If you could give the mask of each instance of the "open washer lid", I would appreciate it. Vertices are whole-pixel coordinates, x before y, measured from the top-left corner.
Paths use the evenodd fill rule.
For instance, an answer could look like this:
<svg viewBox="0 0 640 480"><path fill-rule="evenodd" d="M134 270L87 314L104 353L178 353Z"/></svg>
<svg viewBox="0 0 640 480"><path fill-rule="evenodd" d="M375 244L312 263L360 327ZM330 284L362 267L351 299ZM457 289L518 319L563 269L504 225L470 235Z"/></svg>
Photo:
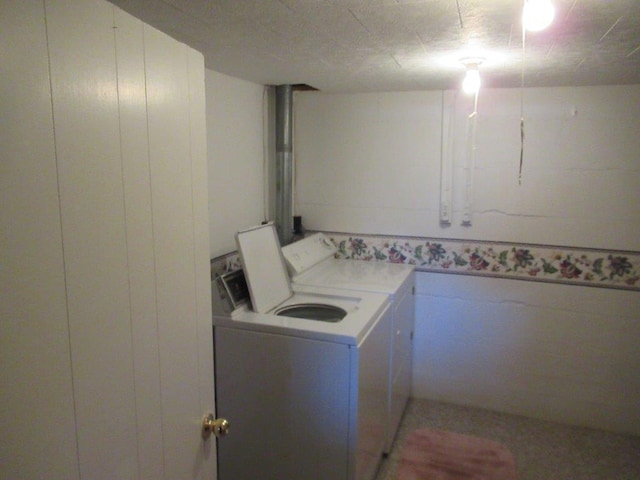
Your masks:
<svg viewBox="0 0 640 480"><path fill-rule="evenodd" d="M281 252L278 238L273 222L240 232L235 236L250 294L253 310L259 313L266 313L291 297L293 294L286 268Z"/></svg>

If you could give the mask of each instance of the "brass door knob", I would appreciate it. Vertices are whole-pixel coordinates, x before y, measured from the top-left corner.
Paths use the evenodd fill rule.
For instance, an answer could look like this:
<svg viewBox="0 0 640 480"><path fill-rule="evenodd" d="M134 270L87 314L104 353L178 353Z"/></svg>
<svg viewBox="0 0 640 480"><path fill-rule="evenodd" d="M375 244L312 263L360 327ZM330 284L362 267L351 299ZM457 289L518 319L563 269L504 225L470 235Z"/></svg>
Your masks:
<svg viewBox="0 0 640 480"><path fill-rule="evenodd" d="M217 437L222 437L227 435L229 431L229 423L226 419L222 418L216 419L212 413L208 413L210 414L205 415L202 422L202 436L205 440L209 438L212 433Z"/></svg>

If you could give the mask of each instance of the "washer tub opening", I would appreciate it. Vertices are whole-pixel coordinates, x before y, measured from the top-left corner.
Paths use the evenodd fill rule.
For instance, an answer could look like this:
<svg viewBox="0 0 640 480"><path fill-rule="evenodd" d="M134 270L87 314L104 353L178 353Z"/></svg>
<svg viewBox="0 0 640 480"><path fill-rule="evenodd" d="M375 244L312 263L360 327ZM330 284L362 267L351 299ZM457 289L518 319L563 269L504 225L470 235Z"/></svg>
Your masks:
<svg viewBox="0 0 640 480"><path fill-rule="evenodd" d="M337 306L322 304L306 303L308 304L299 304L286 306L276 310L275 314L279 316L284 316L305 319L335 323L339 322L348 314L345 310Z"/></svg>

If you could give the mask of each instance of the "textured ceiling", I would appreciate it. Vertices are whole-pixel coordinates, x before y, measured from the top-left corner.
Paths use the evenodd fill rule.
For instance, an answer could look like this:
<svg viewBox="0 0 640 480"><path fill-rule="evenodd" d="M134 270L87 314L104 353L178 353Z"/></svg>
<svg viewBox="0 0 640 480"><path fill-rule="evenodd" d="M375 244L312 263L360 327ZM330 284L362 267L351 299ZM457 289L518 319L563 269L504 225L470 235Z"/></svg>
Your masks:
<svg viewBox="0 0 640 480"><path fill-rule="evenodd" d="M523 65L525 86L550 86L622 84L640 84L640 0L552 0L557 10L553 26L542 32L526 34L524 51L520 18L523 2L518 0L175 0L111 0L114 4L203 53L207 68L261 84L307 84L320 90L331 92L397 91L458 88L465 69L458 60L469 55L486 57L480 69L484 87L517 87L521 85Z"/></svg>

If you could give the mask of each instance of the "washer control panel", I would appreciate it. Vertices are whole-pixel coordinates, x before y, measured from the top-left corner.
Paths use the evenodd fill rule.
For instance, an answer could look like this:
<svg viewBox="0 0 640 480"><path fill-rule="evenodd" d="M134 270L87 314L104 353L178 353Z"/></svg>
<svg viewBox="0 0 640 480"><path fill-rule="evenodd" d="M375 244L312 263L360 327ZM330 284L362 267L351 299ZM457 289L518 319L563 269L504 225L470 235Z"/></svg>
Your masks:
<svg viewBox="0 0 640 480"><path fill-rule="evenodd" d="M337 251L336 247L331 240L322 233L317 233L303 239L288 245L282 248L282 252L287 264L287 266L292 276L298 275L326 259L334 256Z"/></svg>

